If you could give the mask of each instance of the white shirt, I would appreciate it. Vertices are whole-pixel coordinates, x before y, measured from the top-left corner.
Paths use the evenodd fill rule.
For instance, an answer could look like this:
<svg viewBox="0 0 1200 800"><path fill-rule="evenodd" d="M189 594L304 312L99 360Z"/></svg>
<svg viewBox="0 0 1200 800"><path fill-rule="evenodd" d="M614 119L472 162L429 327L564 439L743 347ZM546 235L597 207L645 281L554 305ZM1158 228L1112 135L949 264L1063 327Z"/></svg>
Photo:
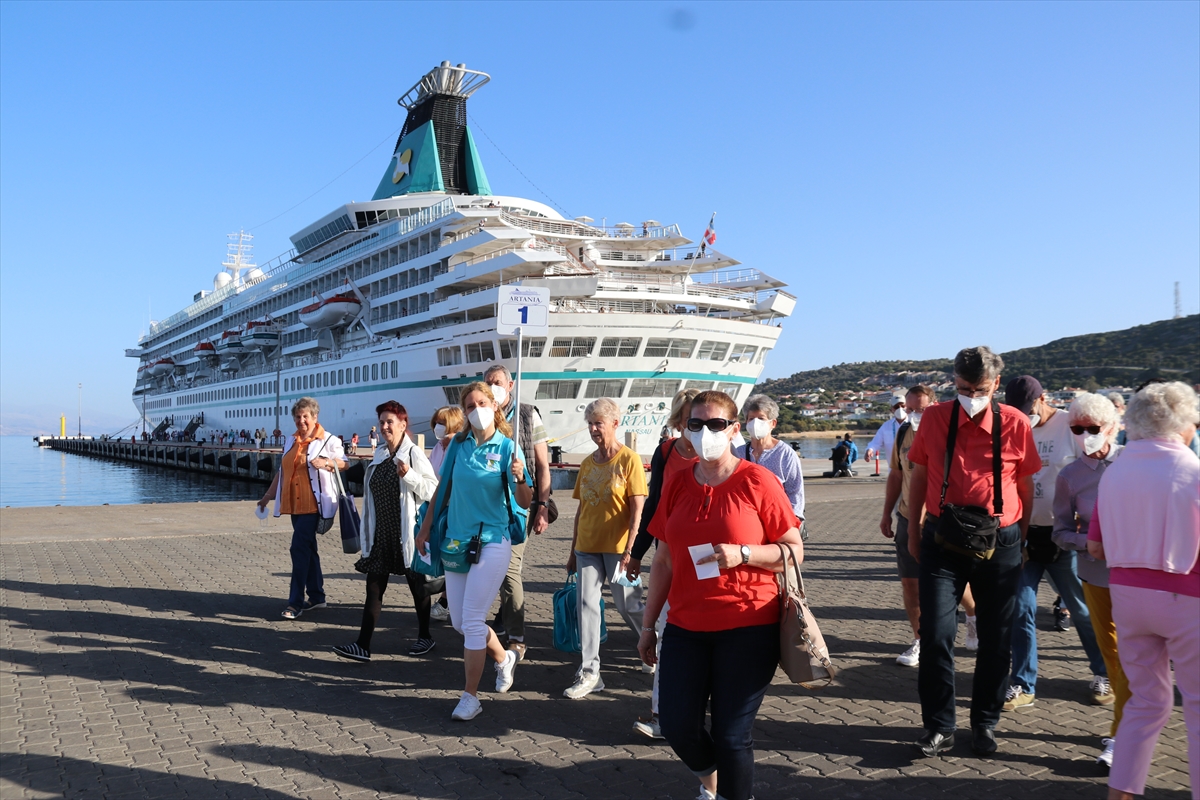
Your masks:
<svg viewBox="0 0 1200 800"><path fill-rule="evenodd" d="M881 454L880 457L886 460L886 456L890 453L893 447L897 431L903 422L896 420L894 417L885 422L867 446L867 450L876 452Z"/></svg>
<svg viewBox="0 0 1200 800"><path fill-rule="evenodd" d="M1034 492L1033 511L1030 524L1036 526L1054 526L1053 502L1057 477L1062 468L1082 455L1077 441L1069 428L1069 414L1058 410L1048 421L1032 430L1043 467L1034 475Z"/></svg>

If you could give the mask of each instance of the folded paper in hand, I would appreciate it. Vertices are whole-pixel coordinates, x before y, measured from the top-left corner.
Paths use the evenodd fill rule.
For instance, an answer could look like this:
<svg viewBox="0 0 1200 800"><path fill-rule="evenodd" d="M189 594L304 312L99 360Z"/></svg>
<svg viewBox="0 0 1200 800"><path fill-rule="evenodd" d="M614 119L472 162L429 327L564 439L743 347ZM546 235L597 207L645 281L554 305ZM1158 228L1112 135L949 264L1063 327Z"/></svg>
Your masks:
<svg viewBox="0 0 1200 800"><path fill-rule="evenodd" d="M707 579L720 577L720 567L716 561L703 564L698 563L702 558L715 554L715 549L711 543L690 546L688 549L696 569L698 579Z"/></svg>

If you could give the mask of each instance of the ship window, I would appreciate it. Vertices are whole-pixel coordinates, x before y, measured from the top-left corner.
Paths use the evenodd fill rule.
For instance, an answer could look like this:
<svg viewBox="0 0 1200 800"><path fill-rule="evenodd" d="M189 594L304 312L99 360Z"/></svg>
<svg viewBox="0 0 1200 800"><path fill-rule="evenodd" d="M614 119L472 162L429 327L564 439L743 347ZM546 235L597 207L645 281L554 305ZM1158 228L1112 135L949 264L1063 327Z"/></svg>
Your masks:
<svg viewBox="0 0 1200 800"><path fill-rule="evenodd" d="M644 353L644 357L663 358L661 357L690 358L697 341L693 339L681 339L649 338Z"/></svg>
<svg viewBox="0 0 1200 800"><path fill-rule="evenodd" d="M460 400L461 387L453 386L445 386L443 389L447 402L452 405L457 405Z"/></svg>
<svg viewBox="0 0 1200 800"><path fill-rule="evenodd" d="M354 371L354 378L353 382L355 383L359 382L360 374L360 368L355 366Z"/></svg>
<svg viewBox="0 0 1200 800"><path fill-rule="evenodd" d="M707 391L712 390L714 383L710 381L694 380L690 380L685 383L684 389L696 389L700 391Z"/></svg>
<svg viewBox="0 0 1200 800"><path fill-rule="evenodd" d="M538 386L535 397L536 400L566 399L575 399L578 395L582 381L578 380L568 380L564 381L541 381Z"/></svg>
<svg viewBox="0 0 1200 800"><path fill-rule="evenodd" d="M585 357L590 355L596 341L595 337L575 337L571 338L555 338L551 346L550 357Z"/></svg>
<svg viewBox="0 0 1200 800"><path fill-rule="evenodd" d="M522 349L524 357L541 357L543 353L546 341L545 337L532 337L523 339L523 344ZM500 350L502 359L511 359L516 357L516 339L500 339Z"/></svg>
<svg viewBox="0 0 1200 800"><path fill-rule="evenodd" d="M371 364L371 380L374 381L378 380L378 364Z"/></svg>
<svg viewBox="0 0 1200 800"><path fill-rule="evenodd" d="M490 362L495 360L495 352L493 342L489 340L484 342L470 343L465 345L466 353L466 359L468 363Z"/></svg>
<svg viewBox="0 0 1200 800"><path fill-rule="evenodd" d="M589 381L585 393L585 399L593 399L605 397L614 398L619 398L623 394L626 382L625 380L618 380L614 379L600 380L593 379Z"/></svg>
<svg viewBox="0 0 1200 800"><path fill-rule="evenodd" d="M743 384L735 383L722 383L718 385L718 390L730 396L736 403L737 401L738 394Z"/></svg>
<svg viewBox="0 0 1200 800"><path fill-rule="evenodd" d="M398 362L395 360L391 360L391 376L393 379L398 378Z"/></svg>
<svg viewBox="0 0 1200 800"><path fill-rule="evenodd" d="M457 346L438 348L438 363L441 367L457 365L462 363L461 352L461 348Z"/></svg>
<svg viewBox="0 0 1200 800"><path fill-rule="evenodd" d="M705 360L724 361L728 352L729 346L729 342L705 341L701 344L696 357L701 360Z"/></svg>
<svg viewBox="0 0 1200 800"><path fill-rule="evenodd" d="M761 364L764 362L767 355L772 349L763 347L760 351L756 360L755 361L756 364Z"/></svg>
<svg viewBox="0 0 1200 800"><path fill-rule="evenodd" d="M388 377L388 366L386 361L381 361L379 364L379 368L380 378L386 380Z"/></svg>
<svg viewBox="0 0 1200 800"><path fill-rule="evenodd" d="M680 381L665 379L634 379L630 388L629 398L672 397L678 392Z"/></svg>
<svg viewBox="0 0 1200 800"><path fill-rule="evenodd" d="M603 339L599 353L599 357L606 358L610 357L631 358L636 357L641 341L640 337L629 338L625 337L608 337Z"/></svg>
<svg viewBox="0 0 1200 800"><path fill-rule="evenodd" d="M753 358L757 351L757 346L751 345L738 345L733 348L733 351L730 357L730 361L735 362L750 362Z"/></svg>
<svg viewBox="0 0 1200 800"><path fill-rule="evenodd" d="M302 390L308 390L309 386L308 376L302 376Z"/></svg>

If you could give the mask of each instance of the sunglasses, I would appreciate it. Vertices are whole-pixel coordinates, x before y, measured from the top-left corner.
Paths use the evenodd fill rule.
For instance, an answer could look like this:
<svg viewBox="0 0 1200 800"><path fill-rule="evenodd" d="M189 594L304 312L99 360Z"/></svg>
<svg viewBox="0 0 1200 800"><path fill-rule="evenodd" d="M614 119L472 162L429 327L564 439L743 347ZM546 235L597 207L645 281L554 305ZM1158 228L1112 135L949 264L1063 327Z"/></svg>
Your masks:
<svg viewBox="0 0 1200 800"><path fill-rule="evenodd" d="M1094 435L1099 434L1103 427L1099 425L1084 426L1076 425L1072 425L1070 428L1071 432L1076 435L1083 435L1085 432Z"/></svg>
<svg viewBox="0 0 1200 800"><path fill-rule="evenodd" d="M720 432L726 430L731 425L737 423L737 420L731 420L720 418L712 418L705 420L693 417L687 421L686 427L690 432L698 432L706 427L713 432Z"/></svg>

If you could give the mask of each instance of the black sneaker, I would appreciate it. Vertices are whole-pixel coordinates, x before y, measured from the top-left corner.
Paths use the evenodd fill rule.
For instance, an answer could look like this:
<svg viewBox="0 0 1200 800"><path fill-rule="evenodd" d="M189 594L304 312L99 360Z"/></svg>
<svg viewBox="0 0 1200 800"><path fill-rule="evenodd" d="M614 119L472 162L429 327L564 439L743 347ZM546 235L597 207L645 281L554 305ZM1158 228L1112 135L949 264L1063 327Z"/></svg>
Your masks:
<svg viewBox="0 0 1200 800"><path fill-rule="evenodd" d="M954 745L954 740L955 736L954 732L947 734L935 731L926 731L924 735L917 741L916 745L925 757L935 757L939 755L943 752L949 751Z"/></svg>
<svg viewBox="0 0 1200 800"><path fill-rule="evenodd" d="M360 662L369 663L371 659L370 652L366 650L356 643L346 645L339 645L332 648L335 653L341 657Z"/></svg>
<svg viewBox="0 0 1200 800"><path fill-rule="evenodd" d="M973 727L972 734L971 749L977 755L983 757L989 756L995 753L997 749L997 743L995 738L993 728L981 725Z"/></svg>
<svg viewBox="0 0 1200 800"><path fill-rule="evenodd" d="M436 645L435 641L430 638L420 638L413 643L409 650L409 655L416 656L422 655L432 650Z"/></svg>
<svg viewBox="0 0 1200 800"><path fill-rule="evenodd" d="M1063 606L1061 597L1057 597L1053 606L1053 612L1055 620L1054 626L1056 631L1063 632L1070 630L1071 626L1071 620L1069 610Z"/></svg>

